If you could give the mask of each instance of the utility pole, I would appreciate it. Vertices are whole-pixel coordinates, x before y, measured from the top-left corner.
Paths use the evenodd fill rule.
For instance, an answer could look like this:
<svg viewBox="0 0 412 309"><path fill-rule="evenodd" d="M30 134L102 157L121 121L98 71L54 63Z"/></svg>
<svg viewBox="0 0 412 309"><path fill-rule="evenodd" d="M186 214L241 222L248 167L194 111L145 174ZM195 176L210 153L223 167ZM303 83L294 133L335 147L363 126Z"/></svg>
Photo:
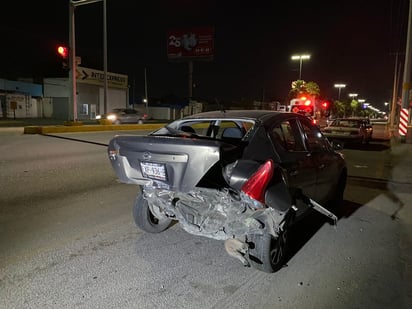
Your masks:
<svg viewBox="0 0 412 309"><path fill-rule="evenodd" d="M191 60L189 60L188 65L188 94L189 100L192 100L193 92L193 61Z"/></svg>
<svg viewBox="0 0 412 309"><path fill-rule="evenodd" d="M393 134L395 121L397 106L398 89L399 77L399 71L400 73L398 62L398 58L399 54L397 51L395 54L395 61L394 76L394 80L392 97L391 108L390 119L390 123L389 127L391 135Z"/></svg>
<svg viewBox="0 0 412 309"><path fill-rule="evenodd" d="M104 86L104 113L107 113L107 90L108 86L107 75L107 30L106 7L106 0L70 0L69 5L69 36L70 60L69 83L71 90L70 97L70 101L73 106L73 121L77 121L77 101L76 78L76 71L77 65L76 61L75 40L75 8L79 6L84 5L90 4L98 2L103 2L103 45Z"/></svg>
<svg viewBox="0 0 412 309"><path fill-rule="evenodd" d="M411 88L410 82L411 70L411 51L412 37L411 39L412 33L411 27L412 21L412 0L409 0L408 29L406 47L405 55L404 72L403 80L402 95L402 108L408 110L409 108L409 92ZM406 135L400 135L401 143L405 143L406 139ZM409 119L407 119L407 123L409 123Z"/></svg>
<svg viewBox="0 0 412 309"><path fill-rule="evenodd" d="M103 0L103 49L104 59L103 63L104 69L104 111L105 115L107 113L108 105L108 85L107 74L108 70L107 49L107 9L106 0Z"/></svg>
<svg viewBox="0 0 412 309"><path fill-rule="evenodd" d="M73 113L72 118L73 122L77 122L77 101L76 76L77 66L76 62L75 39L75 6L70 3L69 6L69 24L70 22L69 31L69 85L70 89L69 98L69 106L72 105L72 110L69 114Z"/></svg>

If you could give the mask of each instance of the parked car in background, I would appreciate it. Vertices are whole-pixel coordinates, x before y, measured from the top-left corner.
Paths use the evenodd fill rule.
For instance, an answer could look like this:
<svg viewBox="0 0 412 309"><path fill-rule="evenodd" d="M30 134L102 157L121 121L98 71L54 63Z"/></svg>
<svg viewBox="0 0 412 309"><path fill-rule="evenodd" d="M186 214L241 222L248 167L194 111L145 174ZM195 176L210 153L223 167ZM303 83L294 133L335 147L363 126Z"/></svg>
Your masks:
<svg viewBox="0 0 412 309"><path fill-rule="evenodd" d="M124 124L129 123L143 124L146 119L147 115L142 114L137 111L138 110L123 108L118 108L114 109L110 112L106 114L97 115L96 120L106 119L110 121L114 124Z"/></svg>
<svg viewBox="0 0 412 309"><path fill-rule="evenodd" d="M152 233L159 233L168 228L172 221L178 221L184 230L189 233L224 241L227 253L241 261L245 266L252 266L266 272L274 272L284 265L289 240L288 235L290 226L310 210L315 210L336 221L334 214L320 204L337 207L342 203L347 175L347 168L342 154L336 152L317 126L307 117L296 113L258 110L238 111L231 110L200 113L177 120L145 136L120 135L113 138L108 145L108 156L113 168L121 182L140 185L142 189L134 204L133 214L136 225L142 230Z"/></svg>
<svg viewBox="0 0 412 309"><path fill-rule="evenodd" d="M357 118L351 117L349 118L338 118L334 119L331 123L322 130L324 135L332 142L338 142L342 144L349 143L367 144L372 140L373 128L368 118Z"/></svg>

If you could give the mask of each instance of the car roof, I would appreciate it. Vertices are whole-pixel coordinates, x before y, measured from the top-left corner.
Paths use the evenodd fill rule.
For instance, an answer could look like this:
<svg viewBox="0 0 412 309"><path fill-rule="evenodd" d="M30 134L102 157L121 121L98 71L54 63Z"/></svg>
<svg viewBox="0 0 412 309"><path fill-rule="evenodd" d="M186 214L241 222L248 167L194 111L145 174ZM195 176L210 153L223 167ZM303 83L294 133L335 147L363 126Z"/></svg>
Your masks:
<svg viewBox="0 0 412 309"><path fill-rule="evenodd" d="M116 111L132 111L137 112L137 110L129 108L114 108L112 111L118 112Z"/></svg>
<svg viewBox="0 0 412 309"><path fill-rule="evenodd" d="M333 119L335 120L369 120L369 118L357 117L340 117L338 118Z"/></svg>
<svg viewBox="0 0 412 309"><path fill-rule="evenodd" d="M211 111L198 113L190 116L184 117L184 119L197 119L208 118L217 119L222 118L253 119L258 119L264 121L267 119L282 115L284 116L288 115L292 115L298 117L305 117L295 113L284 112L280 111L264 110L217 110L215 111Z"/></svg>

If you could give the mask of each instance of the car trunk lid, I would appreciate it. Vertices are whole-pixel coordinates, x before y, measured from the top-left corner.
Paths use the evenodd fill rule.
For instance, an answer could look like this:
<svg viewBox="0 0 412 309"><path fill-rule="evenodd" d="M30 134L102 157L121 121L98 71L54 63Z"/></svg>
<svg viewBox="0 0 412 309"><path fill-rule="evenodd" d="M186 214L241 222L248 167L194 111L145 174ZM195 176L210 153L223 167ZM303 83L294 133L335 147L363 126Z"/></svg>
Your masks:
<svg viewBox="0 0 412 309"><path fill-rule="evenodd" d="M155 183L159 186L163 186L169 189L183 192L187 192L193 189L204 176L215 164L219 162L223 164L232 162L238 158L240 154L240 150L238 146L212 139L203 139L187 137L152 136L117 136L110 141L108 149L110 159L113 167L121 182L132 183L140 185L146 185L150 183Z"/></svg>

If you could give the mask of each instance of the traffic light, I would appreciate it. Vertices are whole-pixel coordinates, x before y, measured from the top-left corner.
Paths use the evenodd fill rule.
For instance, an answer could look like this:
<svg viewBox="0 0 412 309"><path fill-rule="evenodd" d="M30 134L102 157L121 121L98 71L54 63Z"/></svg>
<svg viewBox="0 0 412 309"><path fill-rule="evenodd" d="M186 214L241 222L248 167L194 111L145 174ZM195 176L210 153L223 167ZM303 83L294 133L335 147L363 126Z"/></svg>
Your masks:
<svg viewBox="0 0 412 309"><path fill-rule="evenodd" d="M330 110L332 106L331 107L331 102L327 100L321 101L321 104L320 104L323 115L328 116L330 115Z"/></svg>
<svg viewBox="0 0 412 309"><path fill-rule="evenodd" d="M62 61L62 66L65 70L69 69L69 63L68 65L69 55L69 51L68 47L63 45L59 45L57 48L57 52L60 57L61 57Z"/></svg>
<svg viewBox="0 0 412 309"><path fill-rule="evenodd" d="M323 101L321 105L323 109L327 110L329 107L329 102L325 101Z"/></svg>

